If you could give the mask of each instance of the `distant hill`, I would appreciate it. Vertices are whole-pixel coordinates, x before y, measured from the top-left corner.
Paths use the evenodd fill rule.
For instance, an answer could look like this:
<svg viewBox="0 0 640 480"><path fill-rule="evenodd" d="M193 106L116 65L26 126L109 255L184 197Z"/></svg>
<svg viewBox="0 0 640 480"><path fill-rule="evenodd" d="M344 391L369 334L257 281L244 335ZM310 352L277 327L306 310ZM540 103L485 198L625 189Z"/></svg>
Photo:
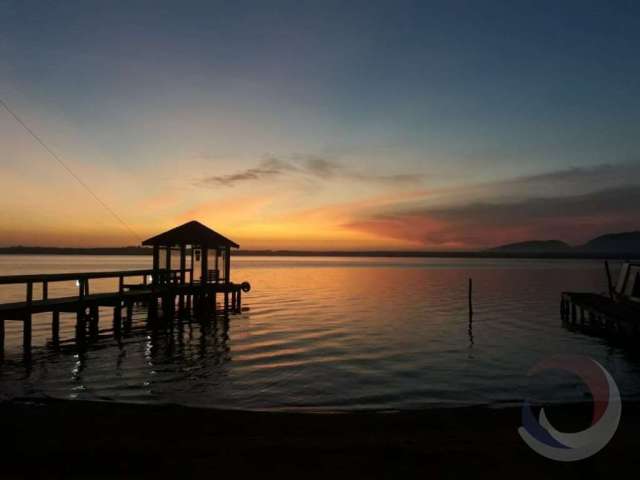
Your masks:
<svg viewBox="0 0 640 480"><path fill-rule="evenodd" d="M640 231L635 231L631 232L627 232L602 235L577 248L582 251L599 252L622 252L633 253L640 252Z"/></svg>
<svg viewBox="0 0 640 480"><path fill-rule="evenodd" d="M640 258L640 231L601 235L580 246L573 247L560 240L535 240L508 244L480 251L311 251L289 250L245 250L233 251L232 255L247 256L330 256L353 257L429 257L438 258L442 257L455 258L616 258L621 259ZM10 247L0 247L0 255L15 254L24 254L96 255L151 255L153 249L144 247L71 248L59 247L45 247L14 246Z"/></svg>
<svg viewBox="0 0 640 480"><path fill-rule="evenodd" d="M496 252L517 252L554 253L567 252L573 249L572 247L564 242L557 240L534 240L532 241L527 241L508 244L496 247L490 250Z"/></svg>
<svg viewBox="0 0 640 480"><path fill-rule="evenodd" d="M490 249L488 252L507 254L566 254L572 256L585 256L601 254L625 256L627 254L636 254L640 255L640 231L606 234L595 238L582 245L573 247L562 241L556 240L539 240L527 241L503 245Z"/></svg>

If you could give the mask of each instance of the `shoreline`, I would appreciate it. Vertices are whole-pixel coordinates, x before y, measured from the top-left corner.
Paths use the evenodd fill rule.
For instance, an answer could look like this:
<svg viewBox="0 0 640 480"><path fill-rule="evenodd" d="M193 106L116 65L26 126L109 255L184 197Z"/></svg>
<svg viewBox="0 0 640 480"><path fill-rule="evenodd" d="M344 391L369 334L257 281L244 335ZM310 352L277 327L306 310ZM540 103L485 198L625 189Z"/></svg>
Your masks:
<svg viewBox="0 0 640 480"><path fill-rule="evenodd" d="M437 258L472 259L530 259L563 260L617 260L626 261L640 258L640 252L587 252L583 251L565 252L534 252L464 251L309 251L287 250L241 250L232 252L232 257L329 257L352 258ZM36 256L49 255L72 256L151 256L152 252L148 248L138 247L106 248L60 248L38 247L0 247L0 256Z"/></svg>
<svg viewBox="0 0 640 480"><path fill-rule="evenodd" d="M316 478L331 476L355 478L381 478L410 476L453 477L482 474L501 477L548 478L573 478L621 473L634 465L633 453L640 445L640 402L624 402L621 425L610 443L594 457L568 464L547 460L529 449L519 437L520 408L461 407L379 412L363 411L325 413L225 410L178 406L47 399L0 402L0 420L5 446L1 451L4 478L183 478L227 473L266 476ZM579 431L589 419L591 405L580 407L574 404L552 406L547 409L551 421L567 431Z"/></svg>

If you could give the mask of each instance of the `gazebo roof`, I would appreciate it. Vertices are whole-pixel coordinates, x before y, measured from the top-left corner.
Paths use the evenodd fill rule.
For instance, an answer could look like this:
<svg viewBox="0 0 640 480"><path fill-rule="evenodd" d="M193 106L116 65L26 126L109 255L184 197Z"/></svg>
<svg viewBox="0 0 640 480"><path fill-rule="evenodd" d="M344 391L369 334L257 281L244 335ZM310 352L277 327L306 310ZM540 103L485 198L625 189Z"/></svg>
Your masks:
<svg viewBox="0 0 640 480"><path fill-rule="evenodd" d="M142 245L155 245L162 246L185 245L195 245L205 247L230 247L239 248L238 244L211 229L199 222L195 221L191 221L148 239L142 242Z"/></svg>

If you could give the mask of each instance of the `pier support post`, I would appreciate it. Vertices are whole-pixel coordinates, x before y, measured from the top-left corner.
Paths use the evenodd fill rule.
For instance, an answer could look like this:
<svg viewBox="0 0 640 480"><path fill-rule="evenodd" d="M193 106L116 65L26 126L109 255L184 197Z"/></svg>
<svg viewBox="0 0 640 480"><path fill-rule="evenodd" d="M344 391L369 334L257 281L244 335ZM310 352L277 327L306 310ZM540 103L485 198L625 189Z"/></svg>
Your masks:
<svg viewBox="0 0 640 480"><path fill-rule="evenodd" d="M133 307L133 303L131 301L127 301L125 307L126 311L126 315L124 323L124 328L125 332L126 332L130 331L132 324Z"/></svg>
<svg viewBox="0 0 640 480"><path fill-rule="evenodd" d="M121 305L118 305L114 307L113 316L113 326L114 336L117 336L116 337L120 335L122 318L122 309Z"/></svg>
<svg viewBox="0 0 640 480"><path fill-rule="evenodd" d="M99 308L96 306L92 306L90 309L90 317L89 322L90 328L90 335L93 337L97 336L99 332Z"/></svg>
<svg viewBox="0 0 640 480"><path fill-rule="evenodd" d="M30 351L31 347L32 335L32 317L31 313L27 313L24 318L23 331L23 347L26 352Z"/></svg>
<svg viewBox="0 0 640 480"><path fill-rule="evenodd" d="M52 313L52 338L53 344L57 346L59 343L59 321L60 315L59 311L55 310Z"/></svg>
<svg viewBox="0 0 640 480"><path fill-rule="evenodd" d="M5 333L5 320L2 318L0 318L0 358L2 357L4 353Z"/></svg>
<svg viewBox="0 0 640 480"><path fill-rule="evenodd" d="M224 313L227 314L229 310L229 293L226 291L225 290L224 297Z"/></svg>
<svg viewBox="0 0 640 480"><path fill-rule="evenodd" d="M31 348L32 332L32 317L31 308L33 296L33 283L28 281L27 286L27 297L26 301L27 305L27 312L26 312L23 324L23 347L25 352L29 352Z"/></svg>
<svg viewBox="0 0 640 480"><path fill-rule="evenodd" d="M241 313L241 300L242 294L241 290L238 290L237 293L237 312L240 313Z"/></svg>
<svg viewBox="0 0 640 480"><path fill-rule="evenodd" d="M76 344L84 344L86 336L86 313L84 309L78 309L76 316Z"/></svg>

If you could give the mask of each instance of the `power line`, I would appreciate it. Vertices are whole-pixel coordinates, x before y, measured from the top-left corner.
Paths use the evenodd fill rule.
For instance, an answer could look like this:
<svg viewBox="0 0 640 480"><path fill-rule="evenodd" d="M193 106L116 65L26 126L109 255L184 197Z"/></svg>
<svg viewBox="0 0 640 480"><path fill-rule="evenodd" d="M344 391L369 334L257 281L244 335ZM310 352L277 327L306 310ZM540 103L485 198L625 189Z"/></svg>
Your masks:
<svg viewBox="0 0 640 480"><path fill-rule="evenodd" d="M4 108L30 135L57 161L80 185L132 235L138 242L142 242L141 237L112 209L63 161L18 115L0 98L0 103Z"/></svg>

